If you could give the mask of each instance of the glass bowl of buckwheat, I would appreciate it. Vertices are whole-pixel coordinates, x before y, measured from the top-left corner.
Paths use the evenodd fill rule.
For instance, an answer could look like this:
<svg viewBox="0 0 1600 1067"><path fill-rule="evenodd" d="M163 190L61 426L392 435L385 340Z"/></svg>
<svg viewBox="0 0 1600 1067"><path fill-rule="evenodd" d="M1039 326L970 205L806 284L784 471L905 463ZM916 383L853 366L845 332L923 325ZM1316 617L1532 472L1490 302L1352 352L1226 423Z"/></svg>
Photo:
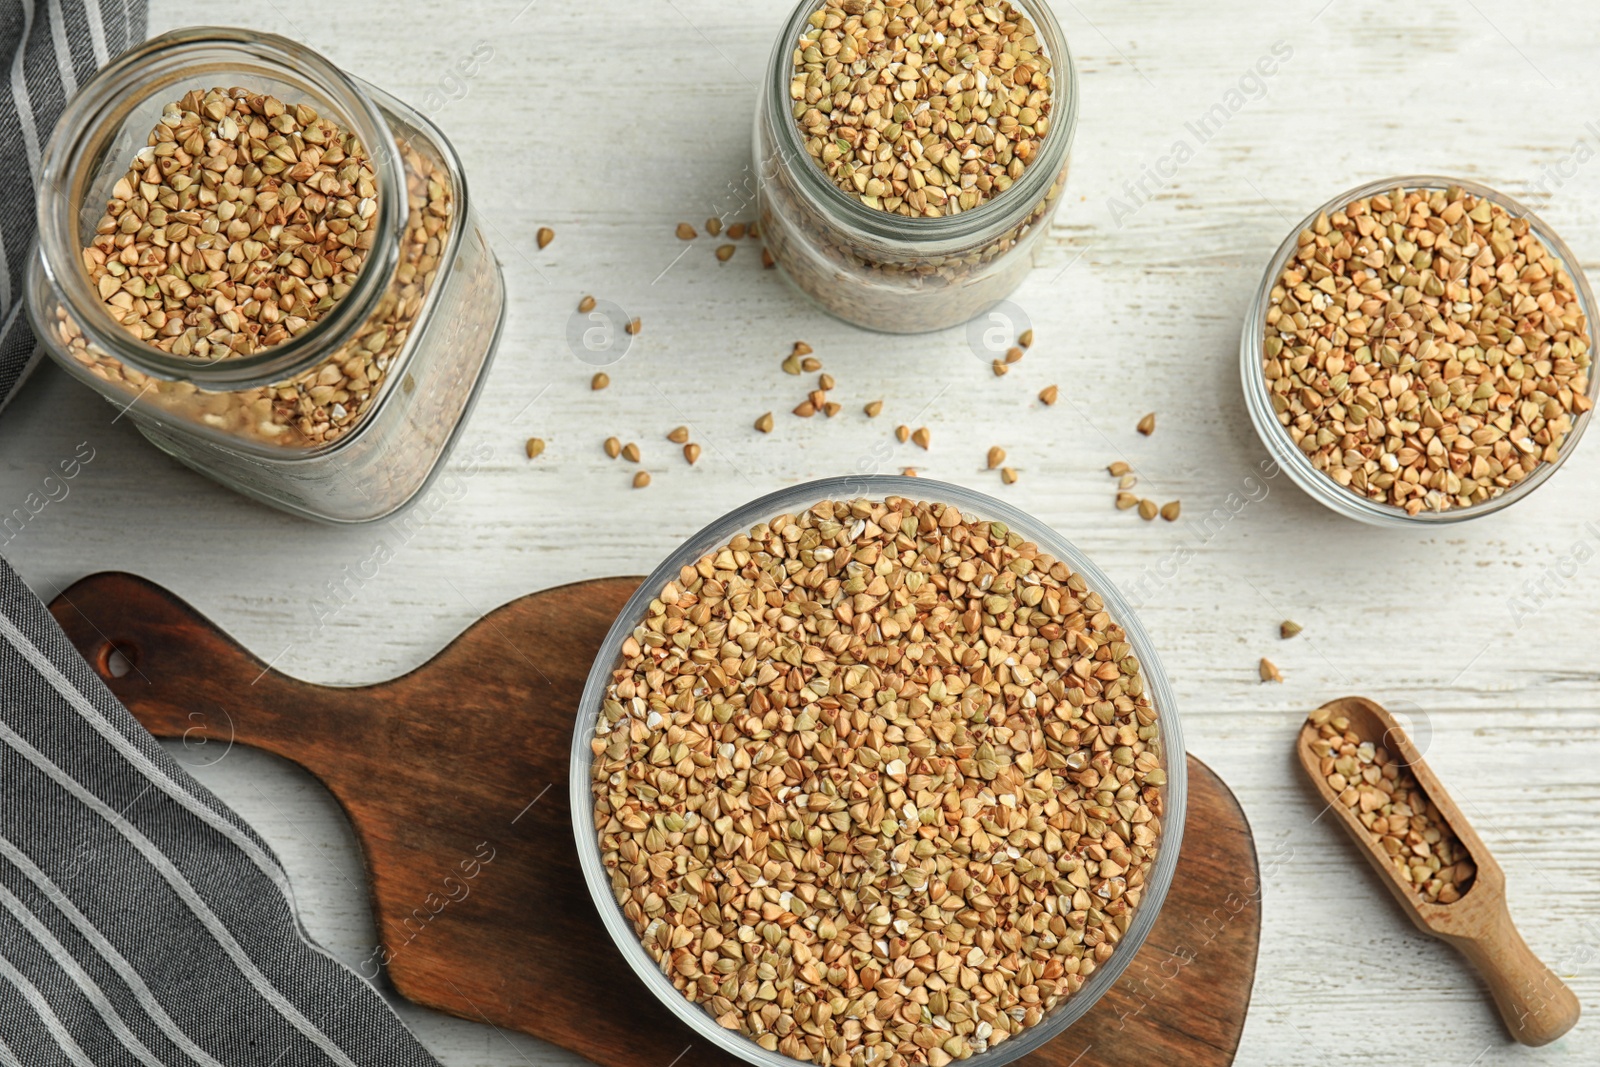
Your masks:
<svg viewBox="0 0 1600 1067"><path fill-rule="evenodd" d="M1152 928L1176 867L1185 809L1185 757L1175 704L1151 645L1131 609L1101 572L1050 528L1008 504L956 486L900 476L819 480L763 497L716 520L670 555L627 603L596 659L577 716L570 783L575 835L586 880L608 932L639 977L677 1016L714 1044L753 1064L1001 1064L1029 1053L1079 1019L1115 981Z"/></svg>
<svg viewBox="0 0 1600 1067"><path fill-rule="evenodd" d="M1434 526L1480 517L1513 505L1545 483L1575 449L1595 406L1591 326L1595 299L1577 260L1562 240L1526 207L1487 186L1459 179L1417 175L1369 183L1330 200L1295 227L1270 261L1241 333L1241 375L1251 420L1271 454L1301 488L1338 513L1379 526Z"/></svg>

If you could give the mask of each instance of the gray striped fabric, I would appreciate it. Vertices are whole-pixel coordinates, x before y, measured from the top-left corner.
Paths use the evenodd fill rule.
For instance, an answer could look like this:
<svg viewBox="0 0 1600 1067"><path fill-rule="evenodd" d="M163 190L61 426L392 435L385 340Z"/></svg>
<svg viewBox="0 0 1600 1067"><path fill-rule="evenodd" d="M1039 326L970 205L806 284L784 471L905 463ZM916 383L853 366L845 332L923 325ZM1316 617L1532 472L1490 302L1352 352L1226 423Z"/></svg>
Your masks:
<svg viewBox="0 0 1600 1067"><path fill-rule="evenodd" d="M38 353L21 305L24 270L34 233L34 193L42 148L68 98L96 69L145 35L145 0L0 0L0 63L4 64L0 86L0 410L5 407L37 361Z"/></svg>
<svg viewBox="0 0 1600 1067"><path fill-rule="evenodd" d="M63 635L43 605L0 559L0 1064L10 1067L129 1065L305 1067L437 1067L369 984L307 940L298 924L284 871L266 845L248 826L186 773L111 695Z"/></svg>
<svg viewBox="0 0 1600 1067"><path fill-rule="evenodd" d="M284 871L263 840L178 765L112 696L68 642L41 602L0 558L0 1067L156 1067L437 1067L372 987L307 939L298 922ZM143 0L0 0L0 258L0 406L11 399L36 356L21 307L22 267L29 252L39 152L67 98L96 68L145 33Z"/></svg>

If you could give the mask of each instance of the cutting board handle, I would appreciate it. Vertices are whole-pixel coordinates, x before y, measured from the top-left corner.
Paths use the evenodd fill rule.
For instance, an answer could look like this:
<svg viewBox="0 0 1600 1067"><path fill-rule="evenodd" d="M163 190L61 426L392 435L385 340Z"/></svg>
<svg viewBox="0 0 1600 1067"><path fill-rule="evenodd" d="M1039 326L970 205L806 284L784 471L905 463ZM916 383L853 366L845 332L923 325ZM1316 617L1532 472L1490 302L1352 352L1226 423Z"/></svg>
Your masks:
<svg viewBox="0 0 1600 1067"><path fill-rule="evenodd" d="M1502 898L1496 907L1484 910L1478 935L1453 939L1483 977L1512 1036L1524 1045L1543 1046L1567 1033L1577 1023L1581 1008L1575 994L1532 952L1511 919Z"/></svg>
<svg viewBox="0 0 1600 1067"><path fill-rule="evenodd" d="M58 619L70 639L113 693L153 734L184 740L190 763L215 763L235 744L247 744L295 761L326 782L327 743L349 703L328 697L339 692L289 679L243 648L174 594L139 577L123 573L101 573L81 580L61 595L56 602Z"/></svg>

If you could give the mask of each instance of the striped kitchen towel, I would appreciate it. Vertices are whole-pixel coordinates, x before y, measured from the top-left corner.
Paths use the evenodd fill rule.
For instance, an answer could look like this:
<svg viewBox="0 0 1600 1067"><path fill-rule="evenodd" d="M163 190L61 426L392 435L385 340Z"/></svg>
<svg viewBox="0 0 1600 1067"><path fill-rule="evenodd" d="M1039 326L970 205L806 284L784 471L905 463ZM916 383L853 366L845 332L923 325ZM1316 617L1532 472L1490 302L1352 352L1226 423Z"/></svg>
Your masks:
<svg viewBox="0 0 1600 1067"><path fill-rule="evenodd" d="M35 191L42 149L69 96L103 64L145 36L145 0L0 0L0 122L0 410L6 406L40 356L22 307L23 280L35 229Z"/></svg>
<svg viewBox="0 0 1600 1067"><path fill-rule="evenodd" d="M267 846L244 822L199 784L122 707L66 639L45 607L0 559L0 1063L7 1067L138 1065L170 1067L438 1067L369 984L308 940L298 924L285 872Z"/></svg>
<svg viewBox="0 0 1600 1067"><path fill-rule="evenodd" d="M437 1067L370 984L308 940L299 924L284 870L261 838L186 772L121 706L70 644L41 602L0 558L0 1067ZM40 150L67 98L95 69L144 34L144 0L0 0L0 254L0 407L12 397L36 355L21 304L22 276L33 232L34 184Z"/></svg>

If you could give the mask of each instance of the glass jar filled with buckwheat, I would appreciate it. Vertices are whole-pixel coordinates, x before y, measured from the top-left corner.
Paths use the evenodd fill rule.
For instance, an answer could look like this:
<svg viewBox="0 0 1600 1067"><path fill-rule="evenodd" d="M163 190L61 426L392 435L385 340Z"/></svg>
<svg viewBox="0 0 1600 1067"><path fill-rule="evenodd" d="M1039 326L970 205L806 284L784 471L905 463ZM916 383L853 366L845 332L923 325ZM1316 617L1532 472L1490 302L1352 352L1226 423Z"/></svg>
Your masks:
<svg viewBox="0 0 1600 1067"><path fill-rule="evenodd" d="M1381 526L1449 523L1492 513L1521 499L1545 482L1575 448L1593 409L1592 333L1593 294L1571 251L1545 223L1517 202L1485 186L1452 178L1408 177L1373 183L1337 197L1303 220L1270 263L1241 336L1241 368L1248 408L1262 440L1295 482L1333 510Z"/></svg>
<svg viewBox="0 0 1600 1067"><path fill-rule="evenodd" d="M803 0L786 23L771 57L757 119L755 147L761 236L771 257L793 282L832 314L867 328L906 334L960 324L1000 301L1022 281L1062 192L1077 113L1076 72L1062 32L1045 0L994 0Z"/></svg>
<svg viewBox="0 0 1600 1067"><path fill-rule="evenodd" d="M65 369L100 392L159 447L201 473L275 506L329 522L382 519L417 497L442 464L477 391L498 338L504 300L499 266L467 210L465 179L454 151L439 131L407 106L290 40L251 31L205 28L173 31L128 51L105 68L74 96L46 149L38 202L40 248L30 268L27 310L40 342Z"/></svg>

